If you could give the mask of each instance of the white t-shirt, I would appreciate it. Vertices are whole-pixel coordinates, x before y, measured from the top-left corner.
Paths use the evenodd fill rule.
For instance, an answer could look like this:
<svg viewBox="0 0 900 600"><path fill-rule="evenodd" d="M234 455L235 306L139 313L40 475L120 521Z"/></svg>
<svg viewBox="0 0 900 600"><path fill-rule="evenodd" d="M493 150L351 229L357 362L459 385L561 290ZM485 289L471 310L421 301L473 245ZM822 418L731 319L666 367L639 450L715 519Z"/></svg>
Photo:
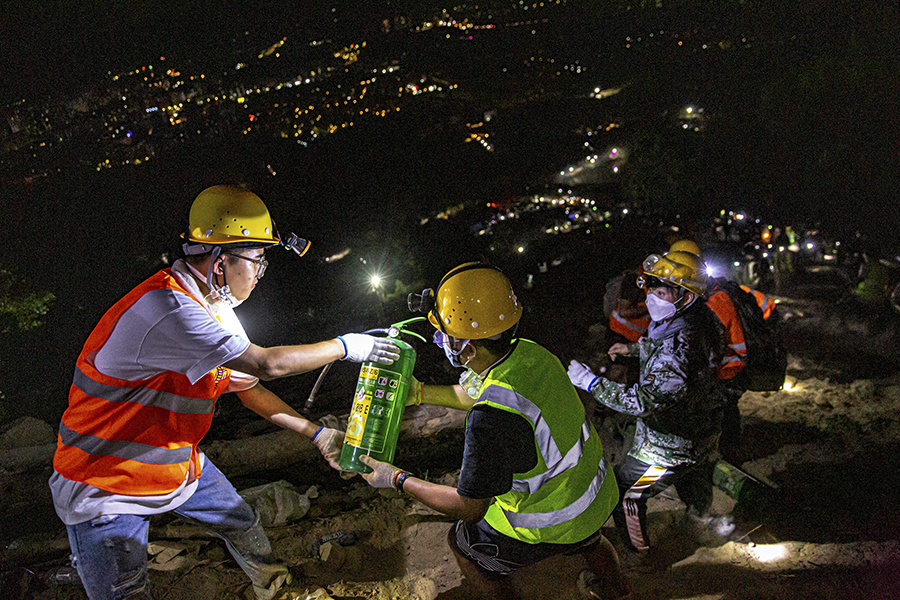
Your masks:
<svg viewBox="0 0 900 600"><path fill-rule="evenodd" d="M192 384L214 369L241 355L248 348L250 343L234 311L228 307L207 305L191 272L203 276L180 259L171 267L181 284L203 301L202 305L182 293L166 289L146 293L120 317L107 341L95 356L95 367L107 376L128 380L144 379L164 371L171 371L186 375ZM111 493L81 482L70 481L54 471L49 482L56 512L65 524L72 525L87 521L104 514L156 514L175 509L189 499L196 489L198 481L189 473L180 487L169 494L158 496L130 496ZM232 380L225 392L239 391L253 387L259 379L232 370ZM201 453L201 469L206 459Z"/></svg>

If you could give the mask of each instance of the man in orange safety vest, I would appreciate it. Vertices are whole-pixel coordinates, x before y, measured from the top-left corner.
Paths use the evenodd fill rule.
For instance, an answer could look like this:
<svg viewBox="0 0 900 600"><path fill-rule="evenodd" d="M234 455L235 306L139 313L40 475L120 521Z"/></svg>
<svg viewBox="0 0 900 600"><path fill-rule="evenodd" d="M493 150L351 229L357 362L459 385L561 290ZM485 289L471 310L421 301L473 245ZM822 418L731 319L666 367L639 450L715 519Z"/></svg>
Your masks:
<svg viewBox="0 0 900 600"><path fill-rule="evenodd" d="M90 334L77 360L67 408L62 416L50 485L56 512L66 526L77 571L90 599L148 598L147 547L150 516L173 511L225 540L228 550L250 578L257 599L269 600L291 579L287 568L273 558L271 547L257 515L197 446L211 425L217 397L233 391L246 407L269 420L310 440L336 469L344 433L309 422L259 382L303 373L340 359L389 363L398 357L395 342L362 334L348 334L319 343L265 348L251 343L232 308L247 299L266 270L265 249L281 244L302 257L310 243L296 236L280 237L262 199L244 188L218 185L201 192L193 202L183 248L185 257L147 279L110 308Z"/></svg>

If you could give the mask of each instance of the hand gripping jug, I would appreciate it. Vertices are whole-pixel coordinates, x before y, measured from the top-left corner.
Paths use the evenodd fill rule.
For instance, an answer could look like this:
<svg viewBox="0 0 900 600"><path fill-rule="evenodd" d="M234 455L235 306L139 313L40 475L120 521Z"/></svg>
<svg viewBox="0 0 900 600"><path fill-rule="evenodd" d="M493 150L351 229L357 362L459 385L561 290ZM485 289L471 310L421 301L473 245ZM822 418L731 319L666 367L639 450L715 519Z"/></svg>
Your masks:
<svg viewBox="0 0 900 600"><path fill-rule="evenodd" d="M393 460L416 357L415 349L403 340L395 339L400 353L399 358L389 365L367 362L362 364L339 463L341 468L368 474L372 470L358 459L363 455L368 455L380 461L389 462Z"/></svg>

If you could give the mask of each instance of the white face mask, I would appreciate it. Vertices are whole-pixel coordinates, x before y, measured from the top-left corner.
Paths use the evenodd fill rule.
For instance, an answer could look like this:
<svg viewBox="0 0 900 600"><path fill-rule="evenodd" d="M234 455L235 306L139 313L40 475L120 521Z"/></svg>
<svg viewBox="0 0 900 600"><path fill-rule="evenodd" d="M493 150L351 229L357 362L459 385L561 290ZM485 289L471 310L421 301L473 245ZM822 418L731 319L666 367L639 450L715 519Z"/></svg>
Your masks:
<svg viewBox="0 0 900 600"><path fill-rule="evenodd" d="M653 294L647 294L646 301L646 305L651 318L654 321L659 322L674 316L677 311L675 304L662 299Z"/></svg>
<svg viewBox="0 0 900 600"><path fill-rule="evenodd" d="M434 343L442 348L448 360L454 368L461 368L467 366L459 360L459 356L468 344L470 340L462 340L462 345L458 351L452 348L452 339L447 335L440 331L436 331L433 339Z"/></svg>

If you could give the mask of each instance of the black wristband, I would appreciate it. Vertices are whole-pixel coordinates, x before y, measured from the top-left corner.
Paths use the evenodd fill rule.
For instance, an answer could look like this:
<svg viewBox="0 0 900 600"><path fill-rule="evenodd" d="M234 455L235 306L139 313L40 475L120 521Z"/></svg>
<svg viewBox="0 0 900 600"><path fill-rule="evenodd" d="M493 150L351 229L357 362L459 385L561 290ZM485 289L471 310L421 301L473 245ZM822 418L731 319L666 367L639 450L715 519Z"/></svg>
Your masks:
<svg viewBox="0 0 900 600"><path fill-rule="evenodd" d="M405 481L411 474L405 471L403 471L397 475L395 487L398 492L403 493L403 486Z"/></svg>

